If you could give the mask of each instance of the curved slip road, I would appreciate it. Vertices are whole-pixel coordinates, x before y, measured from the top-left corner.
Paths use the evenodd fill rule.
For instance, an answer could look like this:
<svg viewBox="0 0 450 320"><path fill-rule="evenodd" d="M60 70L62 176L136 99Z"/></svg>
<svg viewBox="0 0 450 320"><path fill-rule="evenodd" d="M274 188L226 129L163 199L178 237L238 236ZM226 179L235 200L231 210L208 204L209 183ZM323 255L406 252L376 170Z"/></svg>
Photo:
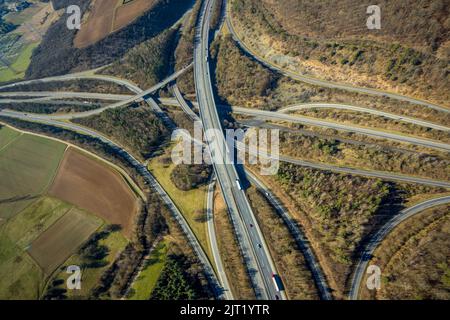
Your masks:
<svg viewBox="0 0 450 320"><path fill-rule="evenodd" d="M178 102L182 109L189 118L193 121L201 121L200 119L194 111L190 108L179 89L176 83L172 86L172 90Z"/></svg>
<svg viewBox="0 0 450 320"><path fill-rule="evenodd" d="M425 210L436 206L450 203L450 196L446 196L425 201L402 211L385 224L374 236L372 236L365 248L358 263L353 276L349 295L349 299L354 300L358 300L359 291L364 274L368 264L375 250L383 240L394 228L407 219Z"/></svg>
<svg viewBox="0 0 450 320"><path fill-rule="evenodd" d="M83 80L87 79L98 80L116 83L125 87L132 92L141 93L142 91L140 88L130 81L123 79L111 76L105 75L98 75L92 74L96 70L87 71L59 76L50 77L39 79L30 80L18 82L2 86L0 86L0 90L9 88L18 87L25 85L41 83L59 82L63 81L78 80Z"/></svg>
<svg viewBox="0 0 450 320"><path fill-rule="evenodd" d="M177 78L179 76L188 70L192 65L191 63L190 65L176 72L159 83L152 87L134 96L130 96L127 98L115 103L96 109L77 113L69 114L54 115L50 116L51 119L58 120L69 120L71 119L87 117L98 114L106 110L120 107L125 106L133 102L147 99L151 101L151 98L145 98L149 95L160 89ZM57 92L51 92L53 93L46 92L41 94L46 96L50 95L58 97L62 96ZM95 94L81 93L86 97L90 96L94 97L95 96L99 97L100 94ZM29 96L37 96L32 92L28 92ZM34 115L33 117L36 119L42 116ZM0 95L8 96L6 94L0 93ZM69 93L63 93L66 94L71 94ZM74 94L79 94L77 93L71 93ZM11 97L11 93L9 93Z"/></svg>
<svg viewBox="0 0 450 320"><path fill-rule="evenodd" d="M430 122L408 117L394 114L373 109L364 107L361 107L343 104L327 103L310 103L306 104L297 104L286 107L277 111L281 113L286 113L299 110L312 109L317 109L321 108L326 109L336 109L349 110L358 112L371 114L384 117L390 119L396 120L421 126L438 130L445 131L450 131L449 127L437 124Z"/></svg>
<svg viewBox="0 0 450 320"><path fill-rule="evenodd" d="M78 113L61 115L56 115L52 116L52 119L65 120L70 120L70 119L87 117L98 114L106 110L120 107L125 106L136 101L146 100L146 96L151 94L165 86L177 78L188 70L192 67L192 63L176 72L171 75L159 83L148 89L144 91L142 91L136 95L130 96L126 99L120 101L100 108L88 111ZM58 92L51 92L53 93L45 92L46 96L53 95L51 96L61 97ZM39 96L39 92L26 92L30 96ZM12 96L11 93L0 93L0 95L7 96ZM86 96L91 96L87 92L82 94ZM91 94L94 96L100 94ZM68 92L63 94L69 94ZM43 95L44 93L40 94Z"/></svg>
<svg viewBox="0 0 450 320"><path fill-rule="evenodd" d="M91 99L106 100L117 101L121 101L128 100L134 97L133 95L113 94L92 93L88 92L77 92L55 91L40 91L38 92L0 92L0 97L10 98L11 97L36 97L38 98L24 99L20 100L14 99L1 99L0 103L6 103L29 102L33 102L33 100L42 100L42 101L54 99L68 99L72 98Z"/></svg>
<svg viewBox="0 0 450 320"><path fill-rule="evenodd" d="M409 176L387 172L358 169L354 168L337 166L328 164L306 161L282 155L272 155L267 152L261 152L252 148L248 148L241 143L238 142L236 146L237 150L246 150L246 152L256 156L268 158L272 160L277 160L305 167L322 170L354 175L377 178L390 181L397 181L409 183L414 183L437 187L450 188L450 182L435 180L426 178L422 178L413 176Z"/></svg>
<svg viewBox="0 0 450 320"><path fill-rule="evenodd" d="M207 215L207 220L208 232L213 256L217 270L218 277L221 284L224 290L224 295L227 300L232 300L234 299L228 280L227 276L223 267L222 261L217 241L214 223L214 191L216 180L214 176L213 176L210 183L208 187L206 203L207 203L206 209Z"/></svg>
<svg viewBox="0 0 450 320"><path fill-rule="evenodd" d="M347 124L343 124L297 115L295 116L287 114L262 110L238 107L232 107L232 111L239 114L250 115L265 119L280 121L285 121L323 127L352 132L363 134L374 137L398 141L422 146L434 149L450 151L450 145L436 141L404 135L397 134L378 130L361 127L353 126Z"/></svg>
<svg viewBox="0 0 450 320"><path fill-rule="evenodd" d="M280 111L275 112L256 109L246 108L233 106L231 108L233 112L240 114L253 116L268 120L272 120L292 122L330 128L338 130L348 131L375 137L380 138L410 143L414 145L420 145L436 149L442 149L448 151L450 150L450 145L445 143L441 143L437 141L398 134L382 131L376 129L353 126L344 124L340 124L329 121L323 121L318 119L296 115L290 115ZM172 106L181 106L178 101L171 98L163 98L159 100L164 104ZM198 102L193 102L193 106L198 106ZM441 129L449 130L448 126ZM420 121L420 120L409 118L410 119ZM284 110L288 110L286 107Z"/></svg>
<svg viewBox="0 0 450 320"><path fill-rule="evenodd" d="M131 99L134 95L118 94L110 94L83 92L47 91L40 91L38 92L0 92L0 97L37 97L29 99L0 99L0 104L46 101L56 99L72 98L93 99L103 100L122 101ZM450 131L449 127L426 121L415 118L407 117L380 111L374 109L343 104L325 103L310 103L306 104L297 104L286 107L279 110L277 112L286 114L293 111L308 109L316 109L320 108L327 109L340 109L372 114L395 120L443 131ZM200 119L197 115L188 105L186 101L183 97L176 84L171 87L177 101L170 98L162 98L160 99L164 104L171 105L181 106L183 110L189 117L192 121L199 121Z"/></svg>
<svg viewBox="0 0 450 320"><path fill-rule="evenodd" d="M419 105L425 106L439 111L449 113L450 109L433 103L395 93L382 91L377 89L357 87L348 84L344 84L318 79L316 78L298 74L294 72L287 70L268 60L261 57L246 45L239 36L235 30L229 12L229 5L227 8L227 16L226 20L228 28L234 40L241 49L258 61L266 67L293 79L310 84L329 88L345 90L347 91L372 95L386 97L401 101L404 101Z"/></svg>

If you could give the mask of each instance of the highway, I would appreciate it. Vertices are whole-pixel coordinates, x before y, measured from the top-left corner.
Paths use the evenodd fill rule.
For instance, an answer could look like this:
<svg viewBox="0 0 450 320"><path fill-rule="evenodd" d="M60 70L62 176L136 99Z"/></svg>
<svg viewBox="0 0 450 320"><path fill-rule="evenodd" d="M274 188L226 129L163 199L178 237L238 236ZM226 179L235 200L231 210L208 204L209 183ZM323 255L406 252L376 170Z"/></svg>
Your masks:
<svg viewBox="0 0 450 320"><path fill-rule="evenodd" d="M372 257L375 250L383 240L394 228L407 219L425 210L436 206L450 203L450 196L446 196L425 201L402 211L397 215L395 216L373 235L366 246L359 260L352 278L351 286L349 294L349 299L354 300L358 300L359 292L366 268Z"/></svg>
<svg viewBox="0 0 450 320"><path fill-rule="evenodd" d="M229 282L223 266L221 257L217 241L215 229L214 218L214 190L216 182L216 178L213 176L210 183L208 187L206 203L207 221L209 240L211 245L211 249L217 270L217 274L220 282L224 291L225 298L228 300L234 300L233 294L230 288Z"/></svg>
<svg viewBox="0 0 450 320"><path fill-rule="evenodd" d="M199 23L199 32L196 36L194 66L195 84L201 118L205 131L209 129L218 129L221 134L214 136L207 136L207 142L212 154L216 174L232 219L235 230L258 298L265 299L286 298L283 292L277 292L272 282L272 274L277 273L263 236L244 192L235 182L240 179L233 164L222 163L229 156L213 94L209 65L209 23L214 0L204 0ZM148 96L174 80L192 66L191 64L149 89L144 91L129 81L113 77L81 73L35 80L24 81L1 87L0 89L33 83L85 79L93 79L113 82L124 86L137 95L130 95L66 92L0 92L0 97L39 97L35 99L1 99L0 104L70 98L109 100L118 102L98 109L74 114L45 115L29 114L0 109L0 115L57 126L99 138L103 142L113 146L131 162L145 178L149 185L158 192L185 233L191 245L205 268L205 272L216 288L220 287L211 264L186 221L168 195L143 164L121 147L96 131L74 124L58 121L91 116L102 112L107 109L120 107L144 99L157 114L167 116L153 99ZM372 109L338 104L311 104L291 106L277 112L233 107L234 112L271 120L293 122L359 133L379 138L394 140L446 151L450 151L450 145L435 141L353 126L286 114L286 112L309 108L336 108L368 113L444 131L449 131L448 127L412 118L400 116ZM315 85L386 97L421 105L444 112L449 112L449 109L424 101L400 95L367 88L360 88L345 84L340 84L300 75L284 69L259 57L246 47L236 34L229 17L226 20L232 35L241 47L264 65L294 79ZM303 253L311 269L323 299L332 299L327 284L315 257L301 231L281 204L262 182L248 173L249 180L263 192L285 221ZM403 211L386 225L375 235L362 255L353 279L350 297L356 299L368 260L377 246L392 229L407 218L430 207L450 202L450 196L428 201ZM316 163L281 156L279 160L313 168L357 175L450 188L450 183L383 172L356 169ZM208 228L213 250L214 259L220 258L215 237L212 211L211 200L214 184L212 183L208 192ZM222 298L233 299L232 294L221 263L218 267L218 275L223 291L217 294ZM200 120L183 98L177 86L173 85L173 91L177 102L192 120Z"/></svg>
<svg viewBox="0 0 450 320"><path fill-rule="evenodd" d="M186 101L183 97L176 83L172 86L172 90L178 102L182 109L189 118L193 121L201 121L199 117L197 115L189 106Z"/></svg>
<svg viewBox="0 0 450 320"><path fill-rule="evenodd" d="M421 126L438 130L445 131L450 131L450 128L448 127L430 122L417 119L398 115L373 109L364 107L361 107L343 104L325 103L310 103L306 104L297 104L286 107L277 111L283 113L287 113L298 110L327 108L334 109L347 110L371 114L384 117L390 119L396 120Z"/></svg>
<svg viewBox="0 0 450 320"><path fill-rule="evenodd" d="M114 146L122 152L146 179L153 188L160 194L167 205L187 236L190 243L204 265L209 265L208 271L209 277L214 276L213 270L204 252L184 218L165 191L143 165L126 151L110 140L97 132L75 124L61 122L50 119L34 119L31 115L19 114L13 115L5 115L12 117L30 121L35 121L54 126L61 127L81 133L96 137L104 142ZM364 256L371 255L376 246L381 241L376 239L382 239L396 225L410 216L427 208L438 204L450 202L450 197L445 197L444 202L437 200L431 200L409 209L403 210L403 217L398 217L395 221L391 221L389 229L385 228L379 231L385 230L382 236L371 241L373 248L368 251ZM380 175L371 171L348 169L326 165L320 165L293 159L282 159L282 161L286 161L300 165L313 167L319 169L358 174L368 176L373 176L390 180L397 179L395 175L386 173L386 177ZM351 297L355 299L358 294L359 284L363 276L367 263L361 258L353 281ZM249 179L259 188L264 191L269 200L280 213L286 213L282 206L270 192L262 184L255 179L252 179L252 175L247 172ZM315 279L319 279L321 294L324 299L327 299L326 283L320 275L320 267L316 266L311 269L316 271ZM407 181L432 185L437 186L450 187L450 183L429 183L429 181L416 181L406 177L401 177L400 181ZM219 278L224 289L220 296L229 300L229 286L223 278ZM312 253L308 254L308 249L303 247L302 250L306 257L310 266L314 266L317 262L314 262L314 258L307 258L308 257L314 257ZM304 239L299 238L300 232L294 232L297 241L307 244ZM291 230L295 230L295 226L288 222L288 225ZM291 221L288 216L284 216L285 221ZM218 287L217 281L213 283ZM210 238L214 239L210 232Z"/></svg>
<svg viewBox="0 0 450 320"><path fill-rule="evenodd" d="M253 283L256 295L259 299L276 299L285 298L283 292L277 292L271 276L277 273L268 249L244 191L238 184L240 180L235 167L227 159L230 155L222 129L214 99L209 68L209 43L211 10L214 0L206 0L202 4L196 35L194 51L194 72L196 92L202 121L207 141L215 171L236 232L237 237ZM210 129L214 129L216 134L212 135Z"/></svg>
<svg viewBox="0 0 450 320"><path fill-rule="evenodd" d="M0 103L4 104L5 103L30 102L39 100L43 101L51 99L70 99L74 98L89 99L108 100L113 101L123 101L128 100L134 97L133 95L113 94L92 93L88 92L81 92L49 91L38 91L34 92L32 91L30 92L0 92L0 97L5 97L10 99L1 99ZM12 97L38 97L35 99L32 98L28 99L23 99L19 100L10 98Z"/></svg>
<svg viewBox="0 0 450 320"><path fill-rule="evenodd" d="M176 72L165 79L159 83L148 89L144 91L142 91L138 94L129 98L104 107L93 110L78 113L74 115L65 115L55 116L54 119L65 120L76 118L87 117L98 114L106 110L120 107L125 106L136 101L139 101L146 98L146 97L160 89L168 84L187 71L192 65L192 63L186 67Z"/></svg>
<svg viewBox="0 0 450 320"><path fill-rule="evenodd" d="M84 92L45 91L33 92L22 92L0 92L0 97L38 97L29 99L0 99L0 104L5 104L29 102L40 102L55 99L63 99L74 98L122 101L131 99L134 95L118 94L108 94ZM372 114L395 120L443 131L450 131L449 127L422 120L380 111L374 109L343 104L325 103L309 103L307 104L295 104L278 110L279 113L287 113L298 110L311 109L328 108L348 110ZM171 87L177 102L170 98L162 98L161 100L164 104L181 106L184 112L188 115L191 120L196 121L200 120L196 114L188 105L186 101L183 97L177 85L176 84ZM141 93L143 91L139 89Z"/></svg>
<svg viewBox="0 0 450 320"><path fill-rule="evenodd" d="M52 101L52 99L61 99L58 95L59 92L45 92L43 97L27 99L0 99L0 104L8 104L26 102L43 102L45 101L50 104L78 104L83 105L83 102L79 102L67 100L66 101L62 100ZM111 98L109 94L108 94L77 92L62 92L63 95L70 97L70 96L88 99L93 98L100 100L106 100ZM182 96L178 96L178 99L170 98L159 98L160 102L165 105L179 107L181 106L180 99L183 101L186 107L187 105ZM33 94L29 92L11 92L7 95L14 96L33 96ZM365 144L369 145L372 143L364 143L359 141L339 138L341 141L360 145ZM115 95L113 100L125 100L131 98L131 95ZM197 121L202 121L191 109L182 108L186 112L188 111L192 117ZM198 106L196 101L191 102L194 106ZM281 112L285 109L282 109L277 112ZM0 97L3 95L0 91ZM334 137L334 139L338 139L338 137ZM293 129L289 130L293 132Z"/></svg>
<svg viewBox="0 0 450 320"><path fill-rule="evenodd" d="M303 232L295 221L277 198L265 184L261 181L252 173L248 170L246 170L246 175L250 182L254 185L264 194L271 204L276 210L288 227L298 246L305 258L307 264L313 276L316 285L319 291L321 299L326 300L333 300L330 289L327 284L327 282L320 265L317 260Z"/></svg>
<svg viewBox="0 0 450 320"><path fill-rule="evenodd" d="M179 224L189 243L193 249L203 266L206 277L215 290L215 293L218 298L225 298L224 291L218 281L213 268L207 256L184 217L179 210L170 197L159 183L148 170L145 165L141 163L135 158L124 148L98 132L79 125L67 122L63 122L51 119L39 118L34 118L33 116L20 114L10 114L6 116L27 121L31 121L62 128L77 132L86 135L97 138L104 143L109 145L113 148L122 156L138 171L152 189L156 191L162 199L175 219Z"/></svg>
<svg viewBox="0 0 450 320"><path fill-rule="evenodd" d="M68 120L78 118L88 117L93 115L97 115L106 110L120 107L125 106L133 102L145 99L149 100L148 96L158 90L165 86L174 80L188 70L192 65L192 64L176 72L159 83L148 89L136 95L129 97L125 99L120 98L121 101L96 109L87 111L70 114L66 114L54 115L50 116L51 119L58 120ZM51 95L59 98L63 98L62 94L68 95L73 94L69 97L76 97L76 93L45 92L44 93L34 92L26 92L30 96L47 96ZM81 93L85 97L99 97L101 94L97 94ZM0 92L0 96L15 96L11 93L4 93ZM34 115L35 120L36 119L43 116ZM65 96L66 98L69 96Z"/></svg>
<svg viewBox="0 0 450 320"><path fill-rule="evenodd" d="M450 183L449 182L420 177L373 170L367 170L348 167L308 161L298 159L280 154L279 160L285 162L291 163L302 166L316 169L369 177L379 178L384 180L405 182L439 187L450 188ZM58 115L35 114L8 110L0 110L0 115L17 118L28 119L32 121L39 121L60 120L78 118L79 113ZM151 97L145 101L147 101L153 110L162 118L166 125L174 129L174 126L172 122ZM173 99L161 99L162 102L171 105L179 106L180 105L178 101ZM255 154L260 154L258 151L246 150ZM242 150L242 145L237 147ZM81 114L85 117L85 112ZM276 112L272 112L272 114L277 114Z"/></svg>
<svg viewBox="0 0 450 320"><path fill-rule="evenodd" d="M320 293L320 297L325 300L332 300L332 297L324 275L320 266L313 252L309 246L309 242L303 234L296 222L291 217L289 213L281 203L263 183L247 169L245 169L246 176L252 184L256 186L268 200L276 210L288 227L304 256L309 268L310 268L316 284ZM214 228L213 211L213 193L216 180L214 176L209 186L207 198L207 211L210 216L208 216L208 228L214 257L218 271L219 278L225 290L230 287L227 280L222 266L218 266L222 264L218 248L214 249L217 245L215 233L210 231ZM177 94L177 101L181 106L185 105L183 110L187 115L193 111L188 106L181 94ZM194 116L191 118L195 121L202 121L194 112ZM221 274L223 274L224 279L222 279Z"/></svg>
<svg viewBox="0 0 450 320"><path fill-rule="evenodd" d="M264 58L259 55L251 49L244 43L235 30L229 12L229 8L227 8L227 17L226 19L228 28L234 40L242 50L266 67L288 77L302 82L327 88L338 89L359 93L391 98L399 101L403 101L418 105L422 105L435 110L448 113L450 109L430 102L394 93L371 88L365 88L353 86L349 84L344 84L323 80L308 76L303 75L287 70Z"/></svg>
<svg viewBox="0 0 450 320"><path fill-rule="evenodd" d="M211 210L207 208L209 213L208 222L208 230L211 241L211 245L215 260L220 265L217 265L219 279L223 289L223 297L226 299L233 299L229 284L223 269L218 250L214 226L211 227L211 222L213 225L213 220L211 216L212 212ZM50 116L46 115L30 114L5 110L0 112L0 115L7 116L24 120L44 122L48 124L57 126L61 123L54 120L61 120L60 116L55 119ZM152 97L147 97L145 100L151 109L162 119L166 126L172 129L176 129L174 124L164 111L163 111ZM73 125L69 124L66 128L70 128L75 131L97 137L103 141L108 141L112 143L110 140L97 132L81 126L74 124ZM181 92L177 91L180 93L180 99L184 100L181 95ZM129 99L131 96L125 96L125 99ZM82 96L88 93L80 93L81 97ZM48 93L44 93L46 96Z"/></svg>
<svg viewBox="0 0 450 320"><path fill-rule="evenodd" d="M241 143L237 142L237 150L244 150L252 155L268 158L274 160L278 160L282 162L290 163L301 166L321 170L361 176L377 178L390 181L396 181L409 183L413 183L437 187L450 188L450 182L430 179L387 172L380 171L359 169L348 167L338 166L322 163L306 161L282 155L271 155L268 153L263 153L258 150L247 148Z"/></svg>
<svg viewBox="0 0 450 320"><path fill-rule="evenodd" d="M279 121L284 121L328 128L362 134L378 138L393 140L406 143L409 143L434 149L450 151L450 145L448 144L426 139L413 137L412 136L397 134L385 131L349 125L350 124L343 124L297 115L291 115L282 113L239 107L232 107L233 112L240 114L254 116L263 119Z"/></svg>
<svg viewBox="0 0 450 320"><path fill-rule="evenodd" d="M59 76L50 77L38 79L16 82L8 85L0 86L0 90L8 88L19 87L25 85L43 83L58 82L62 81L79 80L83 80L87 79L104 81L111 82L124 86L133 92L137 93L141 93L142 91L140 88L130 81L123 79L111 76L105 75L96 75L93 73L97 70L91 70L87 71Z"/></svg>

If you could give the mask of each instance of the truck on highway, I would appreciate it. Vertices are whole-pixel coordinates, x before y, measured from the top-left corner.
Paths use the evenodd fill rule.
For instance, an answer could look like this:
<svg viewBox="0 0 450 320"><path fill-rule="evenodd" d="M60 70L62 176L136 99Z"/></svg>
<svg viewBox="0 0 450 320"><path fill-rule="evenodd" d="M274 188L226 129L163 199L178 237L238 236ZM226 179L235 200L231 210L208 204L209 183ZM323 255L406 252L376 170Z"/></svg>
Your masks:
<svg viewBox="0 0 450 320"><path fill-rule="evenodd" d="M282 283L281 279L278 275L274 273L272 276L272 280L274 284L276 291L279 292L284 290L284 287Z"/></svg>
<svg viewBox="0 0 450 320"><path fill-rule="evenodd" d="M239 180L236 180L236 183L239 190L242 190L242 188L241 184Z"/></svg>

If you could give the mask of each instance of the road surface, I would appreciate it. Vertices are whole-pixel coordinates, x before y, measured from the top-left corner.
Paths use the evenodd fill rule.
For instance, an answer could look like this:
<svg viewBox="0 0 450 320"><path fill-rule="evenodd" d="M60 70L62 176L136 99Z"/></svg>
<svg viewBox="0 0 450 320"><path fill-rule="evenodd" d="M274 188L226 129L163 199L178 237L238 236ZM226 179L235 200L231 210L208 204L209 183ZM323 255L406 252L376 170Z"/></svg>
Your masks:
<svg viewBox="0 0 450 320"><path fill-rule="evenodd" d="M379 130L349 125L350 124L343 124L297 115L292 115L276 112L254 109L238 107L232 107L233 112L240 114L254 116L263 119L279 121L284 121L334 129L357 133L378 138L393 140L417 145L439 150L450 151L450 145L436 141L427 139L419 138L407 135L403 135Z"/></svg>
<svg viewBox="0 0 450 320"><path fill-rule="evenodd" d="M0 97L37 97L29 99L0 99L0 104L5 104L31 102L40 102L55 99L65 99L74 98L122 101L131 99L134 95L118 94L108 94L84 92L46 91L24 92L0 92ZM353 106L352 105L328 103L311 103L307 104L297 104L286 107L276 111L282 113L288 113L294 111L308 109L328 108L348 110L372 114L395 120L413 124L425 127L448 132L450 128L446 126L418 119L385 112L369 108ZM192 121L199 121L200 119L194 111L189 106L179 90L176 84L171 87L178 103L174 100L170 98L161 98L162 102L169 105L177 105L181 106L183 110L189 117Z"/></svg>
<svg viewBox="0 0 450 320"><path fill-rule="evenodd" d="M354 300L358 300L359 291L364 274L368 264L375 250L387 235L398 225L409 218L425 210L436 206L450 203L450 196L446 196L425 201L402 211L385 224L368 242L364 250L358 263L353 276L349 295L349 299Z"/></svg>
<svg viewBox="0 0 450 320"><path fill-rule="evenodd" d="M172 90L178 102L182 109L189 118L193 121L201 121L199 117L197 115L189 106L186 101L183 97L176 83L172 86Z"/></svg>
<svg viewBox="0 0 450 320"><path fill-rule="evenodd" d="M25 85L42 83L59 82L63 81L80 80L87 80L85 79L98 80L112 82L123 86L127 88L132 92L137 93L141 93L142 91L140 88L130 81L123 79L111 76L105 75L96 75L92 73L96 70L92 70L59 76L50 77L39 79L16 82L8 85L0 86L0 90L8 88L19 87Z"/></svg>
<svg viewBox="0 0 450 320"><path fill-rule="evenodd" d="M373 170L367 170L315 162L297 159L289 156L279 155L279 161L286 162L306 167L348 174L379 178L385 180L397 181L410 183L414 183L432 186L448 188L450 187L450 183L449 182L400 174ZM33 121L52 121L52 123L59 123L55 120L67 119L67 115L60 116L58 115L33 114L29 113L6 110L0 110L0 116L10 117ZM162 111L153 99L149 98L146 100L156 113L162 117L166 125L174 129L174 125L164 112ZM250 150L246 150L255 155L260 154L260 151ZM242 146L238 145L238 149L242 150ZM70 117L72 118L76 118L75 114Z"/></svg>
<svg viewBox="0 0 450 320"><path fill-rule="evenodd" d="M43 101L53 99L73 99L71 98L90 99L106 100L115 101L123 101L131 99L134 95L112 94L93 93L87 92L77 92L55 91L31 91L27 92L0 92L0 97L10 98L10 99L1 99L0 103L11 103L24 102ZM10 97L37 97L36 99L32 98L28 99L12 99Z"/></svg>
<svg viewBox="0 0 450 320"><path fill-rule="evenodd" d="M272 274L277 273L268 249L244 191L238 185L240 180L235 167L228 160L229 155L214 99L209 68L209 43L211 10L214 0L205 0L202 5L195 37L194 60L194 71L196 92L199 105L200 113L216 175L219 181L223 195L231 217L241 249L255 289L256 297L264 299L284 298L283 293L277 292L272 280ZM215 129L215 136L210 135L210 129Z"/></svg>
<svg viewBox="0 0 450 320"><path fill-rule="evenodd" d="M207 203L206 209L207 215L207 222L209 238L211 246L211 249L217 270L217 274L220 282L224 291L225 298L228 300L233 300L234 298L229 284L228 279L223 266L221 257L217 241L214 222L214 189L216 182L214 175L208 187L206 203Z"/></svg>
<svg viewBox="0 0 450 320"><path fill-rule="evenodd" d="M425 127L443 131L450 131L449 127L437 124L430 122L408 117L394 114L373 109L364 107L361 107L343 104L325 103L310 103L306 104L298 104L289 106L281 109L277 112L286 113L299 110L312 109L316 109L323 108L347 110L359 112L363 113L367 113L387 118L413 124Z"/></svg>
<svg viewBox="0 0 450 320"><path fill-rule="evenodd" d="M87 111L69 114L52 115L50 118L56 120L69 120L71 119L88 117L90 116L99 114L104 111L110 109L118 108L127 105L136 101L145 100L149 100L148 96L153 93L165 86L174 80L185 72L190 68L192 64L176 72L159 83L152 87L136 95L129 97L125 99L120 98L121 101L96 109ZM71 97L75 97L76 93L44 92L46 93L32 92L25 93L30 96L47 96L51 95L60 98L65 94ZM95 98L95 96L99 97L100 94L95 94L83 93L83 97L91 97ZM0 96L13 96L13 93L1 93L0 91ZM40 115L35 115L34 117L39 119Z"/></svg>
<svg viewBox="0 0 450 320"><path fill-rule="evenodd" d="M305 258L307 264L312 273L314 280L319 291L321 299L326 300L331 300L333 299L325 277L321 268L312 250L309 245L309 242L298 225L281 203L268 187L253 174L248 170L246 170L246 174L249 181L257 187L266 197L281 217L288 227L298 246Z"/></svg>
<svg viewBox="0 0 450 320"><path fill-rule="evenodd" d="M388 172L368 170L339 166L322 163L312 162L298 159L282 155L272 155L268 153L263 153L258 150L247 148L241 143L237 142L237 150L243 150L245 148L246 152L256 156L262 156L273 160L277 160L305 167L321 170L368 177L378 178L383 180L404 182L409 183L413 183L437 187L450 188L450 182L418 177L392 173Z"/></svg>

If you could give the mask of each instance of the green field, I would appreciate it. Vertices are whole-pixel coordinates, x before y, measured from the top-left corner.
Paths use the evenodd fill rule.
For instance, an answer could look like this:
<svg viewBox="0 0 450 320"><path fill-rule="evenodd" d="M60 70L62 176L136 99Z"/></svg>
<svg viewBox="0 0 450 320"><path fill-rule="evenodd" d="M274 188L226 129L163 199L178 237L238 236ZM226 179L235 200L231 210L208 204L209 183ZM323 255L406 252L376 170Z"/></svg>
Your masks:
<svg viewBox="0 0 450 320"><path fill-rule="evenodd" d="M69 204L55 198L43 197L0 226L0 279L0 299L36 299L41 298L46 286L50 274L56 267L55 275L64 280L69 276L65 271L69 265L77 265L82 266L82 261L76 252L80 246L103 222L95 216L85 213ZM114 260L118 253L125 248L127 241L119 231L110 233L105 239L100 240L99 244L108 247L107 264L97 268L84 268L82 272L82 291L69 291L67 295L87 298L90 291L97 283L101 275ZM41 264L46 264L47 272L42 270L36 260ZM30 252L34 255L39 258L34 259L30 256ZM44 246L38 244L44 240ZM61 269L56 268L62 263Z"/></svg>
<svg viewBox="0 0 450 320"><path fill-rule="evenodd" d="M161 241L156 247L150 256L141 272L138 277L133 284L131 289L130 296L127 298L130 300L148 300L164 267L167 256L169 244L165 241Z"/></svg>
<svg viewBox="0 0 450 320"><path fill-rule="evenodd" d="M43 232L31 244L28 248L28 252L42 269L46 275L50 275L57 267L70 257L70 255L74 252L101 226L102 222L99 218L88 214L76 208L71 208L67 213Z"/></svg>
<svg viewBox="0 0 450 320"><path fill-rule="evenodd" d="M33 50L37 47L40 41L31 37L30 34L34 32L32 28L33 22L30 22L36 14L44 8L47 4L36 2L31 6L20 12L10 12L2 18L7 22L23 28L17 29L4 35L0 36L0 46L2 49L0 54L2 58L0 62L0 82L7 82L22 79L25 77L25 73L30 63ZM35 21L35 28L40 29ZM26 22L27 26L23 27ZM40 32L44 32L44 30L40 30Z"/></svg>
<svg viewBox="0 0 450 320"><path fill-rule="evenodd" d="M184 191L177 188L171 180L170 175L174 167L173 162L168 165L161 162L159 157L151 159L153 160L149 162L149 169L158 181L166 191L177 206L187 221L211 261L214 261L212 255L208 239L207 226L206 222L196 220L196 212L199 210L205 210L206 202L206 187L204 186L194 189L188 191Z"/></svg>
<svg viewBox="0 0 450 320"><path fill-rule="evenodd" d="M55 174L66 147L66 145L52 140L26 134L21 135L14 140L15 136L8 128L2 127L0 130L0 135L3 146L0 151L0 225L8 219L24 209L27 206L36 200L40 195L44 193L51 182Z"/></svg>
<svg viewBox="0 0 450 320"><path fill-rule="evenodd" d="M99 241L99 246L106 246L108 249L108 254L104 259L106 262L104 266L98 267L83 267L82 269L81 290L73 290L67 291L66 296L72 299L88 299L90 292L98 283L98 281L105 270L112 264L119 253L125 248L128 243L128 241L119 230L109 234L106 238ZM83 266L83 261L78 253L71 256L59 269L56 273L53 279L62 279L65 283L69 276L66 272L68 266L73 265Z"/></svg>
<svg viewBox="0 0 450 320"><path fill-rule="evenodd" d="M21 133L8 127L4 126L5 127L0 127L0 152L10 143L20 136L22 134Z"/></svg>
<svg viewBox="0 0 450 320"><path fill-rule="evenodd" d="M25 251L32 242L38 237L41 232L49 227L59 218L69 211L72 206L56 199L44 197L30 206L22 212L12 218L0 227L0 280L0 299L34 299L38 298L43 288L45 278L44 274L38 266Z"/></svg>
<svg viewBox="0 0 450 320"><path fill-rule="evenodd" d="M3 65L0 65L0 82L4 82L21 79L25 77L25 72L30 64L32 52L38 45L38 43L32 43L25 45L23 45L21 50L17 53L18 55L14 62L9 66L12 68L8 68Z"/></svg>
<svg viewBox="0 0 450 320"><path fill-rule="evenodd" d="M65 272L68 265L76 265L83 266L82 277L82 291L70 291L65 294L70 298L75 297L88 298L92 288L97 285L102 274L111 264L128 243L120 231L111 231L97 242L99 246L106 248L107 254L98 266L84 266L79 250L92 234L104 225L104 221L96 216L81 210L70 204L53 197L46 196L46 192L56 173L66 147L64 143L27 134L23 134L4 125L0 130L0 277L0 299L42 299L50 280L57 276L61 279L66 279L69 275Z"/></svg>
<svg viewBox="0 0 450 320"><path fill-rule="evenodd" d="M11 12L4 16L4 20L8 22L16 25L20 25L24 23L25 22L30 21L34 15L40 11L44 5L42 4L37 3L25 9L20 12Z"/></svg>

